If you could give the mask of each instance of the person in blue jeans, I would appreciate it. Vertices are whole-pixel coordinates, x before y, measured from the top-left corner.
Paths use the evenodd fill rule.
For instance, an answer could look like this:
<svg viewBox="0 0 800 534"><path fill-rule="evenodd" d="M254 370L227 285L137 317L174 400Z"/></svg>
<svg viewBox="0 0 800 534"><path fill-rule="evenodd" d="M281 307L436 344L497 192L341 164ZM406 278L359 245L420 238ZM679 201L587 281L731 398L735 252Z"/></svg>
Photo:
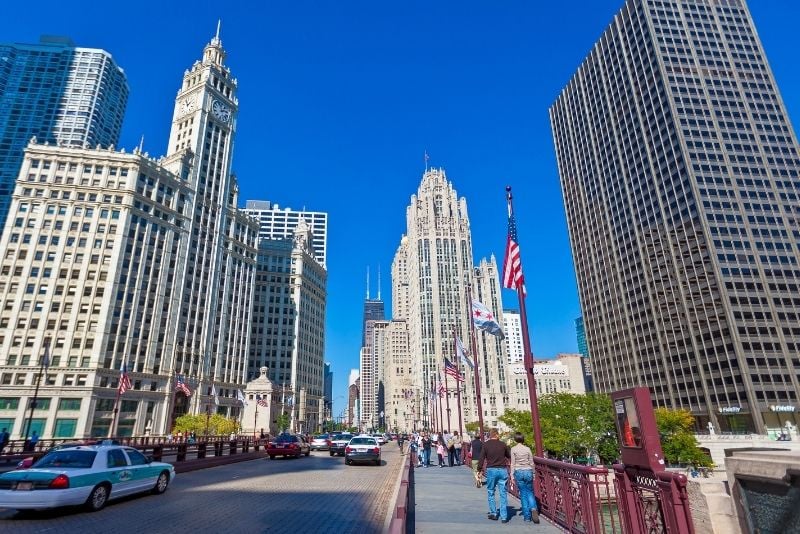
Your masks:
<svg viewBox="0 0 800 534"><path fill-rule="evenodd" d="M508 523L507 494L506 484L508 479L507 461L510 457L510 452L508 446L499 440L499 434L496 429L492 429L489 434L489 439L483 444L478 461L478 470L482 472L486 464L485 472L489 512L486 517L490 520L500 519L502 523ZM495 499L496 490L500 493L500 505L498 510Z"/></svg>
<svg viewBox="0 0 800 534"><path fill-rule="evenodd" d="M515 484L518 489L522 508L522 513L524 521L529 522L539 523L538 509L533 486L535 468L532 450L524 444L524 436L520 433L516 433L514 437L516 444L510 449L511 469Z"/></svg>
<svg viewBox="0 0 800 534"><path fill-rule="evenodd" d="M426 432L423 436L422 442L423 454L423 464L425 468L430 467L430 462L432 441L430 435Z"/></svg>

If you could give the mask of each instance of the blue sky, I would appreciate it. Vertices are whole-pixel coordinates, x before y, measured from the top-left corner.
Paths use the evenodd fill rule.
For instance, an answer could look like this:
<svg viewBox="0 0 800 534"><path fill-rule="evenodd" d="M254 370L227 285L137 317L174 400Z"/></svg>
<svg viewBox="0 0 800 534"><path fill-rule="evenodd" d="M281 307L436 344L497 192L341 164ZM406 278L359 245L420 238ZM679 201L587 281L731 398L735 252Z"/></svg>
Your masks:
<svg viewBox="0 0 800 534"><path fill-rule="evenodd" d="M391 300L389 266L405 225L405 209L422 176L426 149L432 165L444 167L460 195L467 197L476 259L494 253L501 262L506 232L504 185L513 185L523 262L529 289L528 306L533 352L538 358L576 350L574 319L580 314L547 109L620 6L621 0L579 0L567 2L407 1L157 2L142 0L135 3L43 2L9 2L4 7L1 41L36 42L40 34L68 35L80 46L106 48L126 71L131 91L121 145L134 148L144 134L146 151L159 156L166 148L174 99L184 70L191 66L215 31L217 18L222 18L222 41L228 53L228 63L239 82L240 111L234 157L242 199L268 199L290 207L329 212L329 270L326 359L334 364L334 397L345 394L348 370L357 367L366 266L382 269L384 298ZM800 109L800 71L795 67L800 3L790 0L752 0L749 5L789 112L795 120ZM504 293L507 306L517 307L514 293ZM343 399L336 400L336 414L344 406Z"/></svg>

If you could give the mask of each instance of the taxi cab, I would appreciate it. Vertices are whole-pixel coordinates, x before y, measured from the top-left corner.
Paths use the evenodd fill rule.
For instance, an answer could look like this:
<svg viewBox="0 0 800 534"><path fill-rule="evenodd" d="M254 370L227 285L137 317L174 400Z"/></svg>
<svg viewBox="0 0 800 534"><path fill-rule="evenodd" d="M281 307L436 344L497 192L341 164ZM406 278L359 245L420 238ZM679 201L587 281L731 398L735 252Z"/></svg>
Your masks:
<svg viewBox="0 0 800 534"><path fill-rule="evenodd" d="M63 448L47 453L29 469L12 471L0 475L0 508L21 509L40 509L83 504L90 512L102 509L108 500L147 491L157 494L163 493L175 476L174 468L171 464L153 461L134 448L116 445L86 445Z"/></svg>

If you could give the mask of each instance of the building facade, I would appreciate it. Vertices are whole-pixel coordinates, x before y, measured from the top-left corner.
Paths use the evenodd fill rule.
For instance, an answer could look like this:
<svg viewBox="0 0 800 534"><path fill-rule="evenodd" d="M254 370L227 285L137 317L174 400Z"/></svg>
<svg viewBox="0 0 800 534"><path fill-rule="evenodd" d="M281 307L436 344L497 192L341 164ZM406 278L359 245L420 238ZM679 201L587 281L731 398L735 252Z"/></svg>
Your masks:
<svg viewBox="0 0 800 534"><path fill-rule="evenodd" d="M322 420L327 421L331 420L333 407L333 377L332 366L330 362L325 362L323 370L323 386L324 408L325 408Z"/></svg>
<svg viewBox="0 0 800 534"><path fill-rule="evenodd" d="M454 363L467 378L461 385L461 401L464 422L476 421L478 417L473 372L464 368L455 354L455 336L469 346L471 310L468 300L469 288L474 299L486 298L485 303L502 322L502 304L495 260L483 260L478 268L474 268L469 218L466 200L459 197L443 170L431 168L425 171L420 185L406 210L407 232L402 238L393 261L393 305L394 319L407 321L412 370L416 414L413 419L423 428L434 426L433 411L438 408L431 399L440 378L444 382L444 356ZM483 408L489 418L492 413L502 414L504 410L501 405L505 398L505 362L496 362L497 357L507 358L505 344L497 338L488 341L479 333L479 360L491 363L485 372L481 367L481 382L492 385L493 410L488 403ZM451 405L448 417L437 418L435 426L450 430L459 428L455 383L451 380L448 396Z"/></svg>
<svg viewBox="0 0 800 534"><path fill-rule="evenodd" d="M724 431L766 431L791 421L797 425L800 330L795 326L800 312L797 239L800 235L797 198L800 190L798 142L745 1L663 1L627 0L549 110L595 387L604 392L642 385L650 387L656 406L689 409L702 429L710 422Z"/></svg>
<svg viewBox="0 0 800 534"><path fill-rule="evenodd" d="M293 238L294 230L302 219L312 231L312 245L313 255L322 266L326 269L328 214L323 212L297 211L287 207L282 208L276 203L268 201L248 200L246 204L245 213L258 219L260 226L259 239L273 239L271 240Z"/></svg>
<svg viewBox="0 0 800 534"><path fill-rule="evenodd" d="M0 403L0 419L16 434L24 436L24 413L33 395L45 341L50 343L50 365L42 384L31 428L43 437L167 434L176 416L212 409L236 418L241 410L235 395L247 372L247 350L258 225L236 211L237 194L234 180L229 176L230 142L222 135L232 134L230 110L218 102L220 93L234 99L229 74L221 63L221 44L216 37L205 49L203 58L186 73L176 104L168 157L154 160L138 152L28 144L1 242L0 282L6 289L0 319L0 354L0 379L5 395ZM112 428L114 400L123 363L134 387L122 396L116 428ZM175 390L175 374L183 374L193 394L190 398ZM219 396L219 407L210 394L213 383ZM217 77L226 74L228 86Z"/></svg>
<svg viewBox="0 0 800 534"><path fill-rule="evenodd" d="M536 381L537 394L540 399L545 395L559 393L585 394L582 357L580 354L558 354L554 360L542 360L534 362L534 374ZM509 365L509 380L511 401L509 407L522 411L530 411L530 406L527 381L527 374L523 364L520 362Z"/></svg>
<svg viewBox="0 0 800 534"><path fill-rule="evenodd" d="M324 344L327 272L314 256L311 246L312 232L302 220L295 229L294 239L260 240L259 247L253 317L251 329L249 376L254 378L261 367L267 366L269 378L282 393L282 400L290 416L292 430L300 432L316 432L321 426L325 413L324 380Z"/></svg>
<svg viewBox="0 0 800 534"><path fill-rule="evenodd" d="M4 224L26 146L33 136L40 142L75 147L109 147L118 143L129 91L125 74L108 52L100 49L77 47L67 38L42 37L39 44L0 43L0 228Z"/></svg>
<svg viewBox="0 0 800 534"><path fill-rule="evenodd" d="M524 348L522 340L522 326L519 312L512 310L503 310L503 329L505 336L508 358L508 363L510 364L522 362L524 357Z"/></svg>
<svg viewBox="0 0 800 534"><path fill-rule="evenodd" d="M386 429L396 432L410 432L417 427L414 418L416 403L420 401L414 397L413 364L408 345L408 333L407 322L403 320L391 320L387 326L385 336L386 337L383 370L384 394L383 399L384 420Z"/></svg>

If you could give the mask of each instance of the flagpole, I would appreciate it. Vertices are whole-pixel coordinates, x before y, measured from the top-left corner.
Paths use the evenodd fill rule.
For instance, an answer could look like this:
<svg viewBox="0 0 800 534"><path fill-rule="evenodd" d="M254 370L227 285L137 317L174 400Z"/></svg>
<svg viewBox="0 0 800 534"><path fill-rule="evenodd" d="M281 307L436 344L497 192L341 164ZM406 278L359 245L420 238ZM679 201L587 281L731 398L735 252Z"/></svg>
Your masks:
<svg viewBox="0 0 800 534"><path fill-rule="evenodd" d="M110 438L114 437L115 427L117 423L118 414L119 410L120 392L119 383L118 385L115 400L112 420L107 437ZM122 380L122 377L120 376L119 380Z"/></svg>
<svg viewBox="0 0 800 534"><path fill-rule="evenodd" d="M470 313L469 322L471 345L474 369L474 377L479 425L479 438L482 442L484 438L483 408L482 403L480 384L479 368L477 356L477 341L474 321L472 317L472 296L471 285L468 278L466 282L467 290L467 309Z"/></svg>
<svg viewBox="0 0 800 534"><path fill-rule="evenodd" d="M461 404L461 382L456 380L456 392L459 426L459 436L463 437L463 420ZM455 329L455 323L452 326L453 333L454 353L454 360L460 360L458 353L456 332ZM455 363L457 371L460 375L460 361Z"/></svg>
<svg viewBox="0 0 800 534"><path fill-rule="evenodd" d="M437 374L437 380L438 378L437 386L438 410L439 410L440 432L444 432L446 429L444 425L444 417L443 419L444 412L442 404L441 385L442 387L441 376L440 370Z"/></svg>
<svg viewBox="0 0 800 534"><path fill-rule="evenodd" d="M33 415L37 404L41 378L44 370L45 362L48 357L50 339L48 338L44 340L45 351L44 356L40 361L40 367L37 379L33 398L30 403L30 409L24 437L24 443L27 444L32 424Z"/></svg>
<svg viewBox="0 0 800 534"><path fill-rule="evenodd" d="M526 370L530 406L534 435L534 439L537 456L542 456L544 451L543 445L538 407L538 399L535 380L533 358L531 353L526 310L525 303L524 284L518 284L516 289L519 303L522 334L524 366ZM511 187L506 187L509 218L513 217L513 202L512 198Z"/></svg>
<svg viewBox="0 0 800 534"><path fill-rule="evenodd" d="M451 434L452 432L451 411L449 399L449 382L447 373L445 373L445 388L447 420L447 429Z"/></svg>

